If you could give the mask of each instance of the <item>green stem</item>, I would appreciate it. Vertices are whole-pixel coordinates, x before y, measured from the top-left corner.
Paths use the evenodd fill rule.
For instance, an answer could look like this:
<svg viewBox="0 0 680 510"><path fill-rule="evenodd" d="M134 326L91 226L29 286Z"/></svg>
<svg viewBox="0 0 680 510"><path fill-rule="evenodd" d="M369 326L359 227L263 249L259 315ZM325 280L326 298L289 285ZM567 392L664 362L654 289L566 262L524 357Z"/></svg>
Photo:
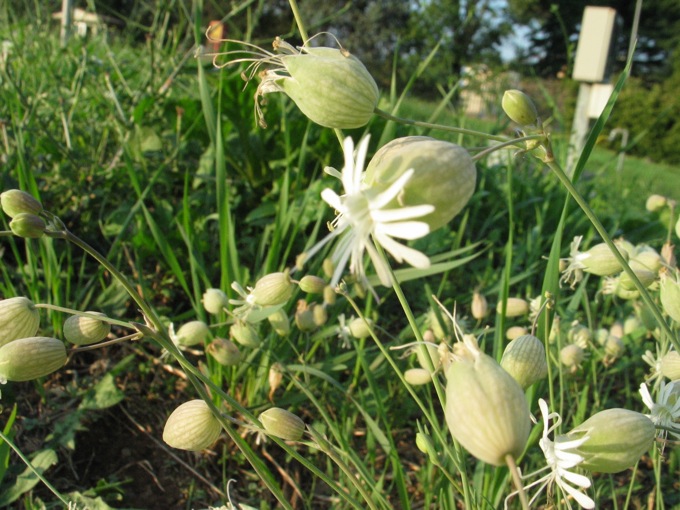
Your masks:
<svg viewBox="0 0 680 510"><path fill-rule="evenodd" d="M512 455L508 454L505 458L506 463L509 470L515 486L517 490L523 510L529 510L529 506L523 483L521 477L518 467L514 458Z"/></svg>
<svg viewBox="0 0 680 510"><path fill-rule="evenodd" d="M95 344L72 348L70 352L73 353L94 350L104 347L128 341L134 341L139 340L143 338L143 333L137 332L132 334L106 341L97 343Z"/></svg>
<svg viewBox="0 0 680 510"><path fill-rule="evenodd" d="M519 143L526 141L535 140L540 140L545 138L545 135L530 135L506 141L497 145L494 145L478 153L471 158L475 161L477 161L498 150L511 146L515 146Z"/></svg>
<svg viewBox="0 0 680 510"><path fill-rule="evenodd" d="M493 135L486 133L468 129L425 122L402 118L394 116L376 107L374 111L375 114L388 120L402 124L407 125L450 132L479 137L500 142L507 142L508 138L503 136Z"/></svg>
<svg viewBox="0 0 680 510"><path fill-rule="evenodd" d="M67 308L56 305L41 303L37 303L34 307L53 310L75 315L94 319L100 321L124 327L130 329L134 329L134 326L127 322L104 316L100 316L90 313Z"/></svg>
<svg viewBox="0 0 680 510"><path fill-rule="evenodd" d="M639 292L642 299L649 308L659 325L666 334L674 346L676 350L680 351L680 341L676 338L661 312L654 302L644 285L640 282L635 273L630 267L626 260L619 251L606 230L580 193L576 189L571 181L558 164L552 159L544 161L547 165L558 178L589 219L598 233L610 249L626 273L631 279Z"/></svg>
<svg viewBox="0 0 680 510"><path fill-rule="evenodd" d="M291 8L297 26L301 37L303 41L303 45L306 44L309 39L308 34L304 26L299 10L296 0L289 0L289 4Z"/></svg>
<svg viewBox="0 0 680 510"><path fill-rule="evenodd" d="M46 487L65 505L69 505L69 501L64 498L49 482L32 464L30 461L12 441L0 430L0 438L10 446L21 460Z"/></svg>

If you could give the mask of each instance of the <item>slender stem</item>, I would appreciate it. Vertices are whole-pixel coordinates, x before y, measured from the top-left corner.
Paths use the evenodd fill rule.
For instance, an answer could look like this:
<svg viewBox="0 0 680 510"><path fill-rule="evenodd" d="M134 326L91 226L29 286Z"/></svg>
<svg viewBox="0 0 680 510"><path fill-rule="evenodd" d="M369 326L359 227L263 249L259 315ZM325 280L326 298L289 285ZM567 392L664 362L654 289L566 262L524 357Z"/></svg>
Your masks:
<svg viewBox="0 0 680 510"><path fill-rule="evenodd" d="M512 455L509 454L505 456L505 460L508 467L513 480L513 482L517 490L523 510L529 510L529 506L523 483L520 475L518 467L514 458Z"/></svg>
<svg viewBox="0 0 680 510"><path fill-rule="evenodd" d="M394 116L376 107L374 111L375 114L388 120L396 122L401 124L456 133L479 137L491 140L502 142L508 141L508 137L499 136L473 130L462 128L407 119Z"/></svg>
<svg viewBox="0 0 680 510"><path fill-rule="evenodd" d="M32 464L31 462L9 438L0 430L0 438L9 445L24 463L33 473L63 504L68 505L69 501L64 498L48 481Z"/></svg>
<svg viewBox="0 0 680 510"><path fill-rule="evenodd" d="M680 341L676 338L661 312L652 299L644 285L640 282L635 273L630 267L626 260L619 251L606 230L580 193L576 189L571 181L558 164L553 160L544 161L557 177L584 212L593 225L596 230L610 249L626 273L631 279L639 292L642 299L651 311L659 325L669 338L676 350L680 351Z"/></svg>
<svg viewBox="0 0 680 510"><path fill-rule="evenodd" d="M545 138L545 135L540 134L536 135L529 135L522 137L506 141L497 145L491 146L476 154L472 158L475 162L498 150L502 149L506 147L515 146L519 143L526 141L535 140L540 140Z"/></svg>
<svg viewBox="0 0 680 510"><path fill-rule="evenodd" d="M303 45L306 44L309 39L309 37L302 20L296 0L289 0L289 4L291 8L297 26L301 37L303 41Z"/></svg>
<svg viewBox="0 0 680 510"><path fill-rule="evenodd" d="M141 332L137 332L132 334L106 341L97 343L95 344L78 347L71 349L72 353L94 350L104 347L128 341L140 340L144 336Z"/></svg>

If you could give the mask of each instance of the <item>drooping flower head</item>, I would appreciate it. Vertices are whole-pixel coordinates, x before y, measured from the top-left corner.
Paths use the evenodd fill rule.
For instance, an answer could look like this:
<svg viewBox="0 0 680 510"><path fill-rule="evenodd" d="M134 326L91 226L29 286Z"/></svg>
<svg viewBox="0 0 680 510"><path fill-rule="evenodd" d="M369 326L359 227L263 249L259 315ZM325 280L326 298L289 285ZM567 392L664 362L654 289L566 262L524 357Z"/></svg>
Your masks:
<svg viewBox="0 0 680 510"><path fill-rule="evenodd" d="M653 399L646 384L642 383L639 391L644 404L645 404L651 412L647 416L660 431L659 435L662 439L666 439L668 432L680 440L680 382L676 381L666 383L662 381L659 387L656 400Z"/></svg>
<svg viewBox="0 0 680 510"><path fill-rule="evenodd" d="M377 189L363 185L363 172L369 139L367 135L360 141L355 157L353 140L347 136L343 144L345 164L341 172L329 167L324 170L342 182L345 194L339 195L329 187L323 190L320 197L339 214L330 224L331 232L304 255L307 260L332 240L337 239L331 258L334 268L330 284L334 287L338 284L348 263L350 271L360 282L367 284L364 256L367 251L382 285L388 286L392 283L389 268L377 246L389 253L399 262L404 261L417 268L428 268L430 263L428 257L416 250L397 242L393 238L411 240L421 238L430 232L429 226L423 221L413 221L434 211L433 205L422 205L385 208L399 194L413 174L413 169L406 172L385 189Z"/></svg>
<svg viewBox="0 0 680 510"><path fill-rule="evenodd" d="M274 92L282 92L288 95L308 118L322 126L341 129L357 128L366 125L373 114L379 98L379 90L373 78L360 61L344 48L314 47L305 45L297 48L278 37L273 42L274 53L245 42L225 40L240 45L239 49L215 55L213 64L218 67L243 62L251 63L241 75L247 82L257 75L261 80L255 95L255 110L260 126L267 127L260 105L265 103L265 95ZM223 63L219 61L221 57L236 57Z"/></svg>

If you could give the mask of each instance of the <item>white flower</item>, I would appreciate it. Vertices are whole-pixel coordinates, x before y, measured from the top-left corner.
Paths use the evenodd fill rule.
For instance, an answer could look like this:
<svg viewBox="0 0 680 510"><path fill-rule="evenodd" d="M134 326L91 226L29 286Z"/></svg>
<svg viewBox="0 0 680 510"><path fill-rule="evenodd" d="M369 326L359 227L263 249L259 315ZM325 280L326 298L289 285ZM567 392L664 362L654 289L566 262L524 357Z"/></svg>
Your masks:
<svg viewBox="0 0 680 510"><path fill-rule="evenodd" d="M261 321L272 315L285 306L285 303L271 306L262 306L257 304L255 296L253 293L254 288L248 287L245 289L237 282L232 282L231 287L240 297L240 299L229 299L229 304L236 306L231 312L231 314L241 320L251 323L256 323Z"/></svg>
<svg viewBox="0 0 680 510"><path fill-rule="evenodd" d="M662 380L661 367L661 361L663 356L657 344L656 351L656 355L649 350L646 350L644 355L642 355L643 361L649 365L652 369L650 375L646 378L646 382L650 382L655 381L654 387L656 387L660 384Z"/></svg>
<svg viewBox="0 0 680 510"><path fill-rule="evenodd" d="M651 413L645 416L651 419L655 426L661 429L660 437L665 440L668 432L680 439L680 424L676 423L680 418L680 383L674 382L669 383L661 382L658 392L656 401L653 400L646 383L641 383L639 391L644 404L648 407Z"/></svg>
<svg viewBox="0 0 680 510"><path fill-rule="evenodd" d="M355 161L353 140L347 136L343 144L345 163L341 173L334 169L326 167L325 171L341 180L345 194L339 195L328 187L321 192L322 199L339 213L331 224L332 231L306 254L307 258L311 257L330 241L339 238L331 257L335 267L331 282L332 287L337 285L348 262L352 273L363 283L367 284L364 263L364 251L368 252L381 283L387 287L392 283L388 265L376 245L388 252L399 262L405 261L416 268L428 268L430 263L427 256L394 240L393 237L410 240L420 238L429 233L429 226L424 222L411 220L427 215L435 210L433 205L425 205L388 209L383 208L398 195L413 174L413 169L408 170L383 192L362 186L364 163L368 147L369 137L365 136L359 143Z"/></svg>
<svg viewBox="0 0 680 510"><path fill-rule="evenodd" d="M538 485L538 490L529 502L529 507L533 506L541 493L547 486L549 491L552 484L557 485L564 494L573 498L580 507L586 509L595 509L595 502L581 490L588 489L591 485L590 478L570 470L582 463L585 458L569 450L576 449L588 440L590 436L585 436L575 440L570 440L563 436L555 436L555 441L551 440L549 436L561 423L561 418L557 412L550 413L547 404L542 398L538 400L544 424L543 436L539 441L539 445L543 451L546 460L547 466L527 476L528 478L550 468L550 473L526 486L525 490ZM505 503L506 508L510 497L518 493L514 492L507 497ZM568 508L571 509L569 499L565 497L565 502ZM551 427L550 420L555 420Z"/></svg>
<svg viewBox="0 0 680 510"><path fill-rule="evenodd" d="M563 275L560 279L560 283L568 283L572 289L583 279L583 270L585 266L583 262L589 255L578 250L580 244L582 240L583 236L575 236L570 246L570 257L566 259L561 259L561 262L569 264L563 271Z"/></svg>

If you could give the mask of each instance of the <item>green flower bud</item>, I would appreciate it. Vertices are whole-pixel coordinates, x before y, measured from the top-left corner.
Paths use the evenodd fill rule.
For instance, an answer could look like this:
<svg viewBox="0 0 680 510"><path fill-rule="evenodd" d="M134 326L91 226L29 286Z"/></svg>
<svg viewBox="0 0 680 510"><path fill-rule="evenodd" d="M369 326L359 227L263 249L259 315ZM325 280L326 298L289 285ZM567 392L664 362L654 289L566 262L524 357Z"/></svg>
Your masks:
<svg viewBox="0 0 680 510"><path fill-rule="evenodd" d="M680 322L680 285L677 280L677 270L670 274L664 271L660 276L660 298L663 309L675 322Z"/></svg>
<svg viewBox="0 0 680 510"><path fill-rule="evenodd" d="M324 279L316 276L310 275L305 275L299 282L299 286L302 291L306 293L313 294L322 294L326 288L327 284Z"/></svg>
<svg viewBox="0 0 680 510"><path fill-rule="evenodd" d="M629 264L632 269L642 268L653 272L657 274L663 265L660 254L654 249L646 245L640 245L635 248L634 254L631 257Z"/></svg>
<svg viewBox="0 0 680 510"><path fill-rule="evenodd" d="M289 334L290 330L290 322L288 316L283 310L279 310L267 317L270 323L277 335L281 336L285 336Z"/></svg>
<svg viewBox="0 0 680 510"><path fill-rule="evenodd" d="M299 300L294 318L296 326L300 331L309 332L318 328L315 320L314 313L315 303L308 304L303 300Z"/></svg>
<svg viewBox="0 0 680 510"><path fill-rule="evenodd" d="M661 209L666 206L667 202L666 197L657 194L653 194L648 197L646 201L646 207L647 211L652 212L657 212L661 210Z"/></svg>
<svg viewBox="0 0 680 510"><path fill-rule="evenodd" d="M107 322L89 317L74 315L66 320L63 326L63 333L66 340L76 345L86 345L95 343L100 341L107 337L111 330L111 324ZM87 311L88 314L106 318L107 317L104 313Z"/></svg>
<svg viewBox="0 0 680 510"><path fill-rule="evenodd" d="M28 213L19 213L10 221L9 226L11 230L16 236L24 238L39 238L43 236L46 229L46 224L44 220L38 216Z"/></svg>
<svg viewBox="0 0 680 510"><path fill-rule="evenodd" d="M12 341L22 338L34 336L38 331L40 320L39 312L32 301L24 297L16 297L7 299L0 300L0 346L4 345Z"/></svg>
<svg viewBox="0 0 680 510"><path fill-rule="evenodd" d="M206 347L206 352L212 356L218 363L224 366L233 366L239 364L242 359L242 355L236 344L230 340L222 338L217 338Z"/></svg>
<svg viewBox="0 0 680 510"><path fill-rule="evenodd" d="M662 375L666 377L672 381L680 380L680 354L676 351L669 351L661 358L660 367L660 371Z"/></svg>
<svg viewBox="0 0 680 510"><path fill-rule="evenodd" d="M640 267L636 267L632 269L640 282L646 288L656 281L656 273ZM623 290L632 291L638 290L631 277L625 272L620 274L619 285Z"/></svg>
<svg viewBox="0 0 680 510"><path fill-rule="evenodd" d="M476 166L466 149L455 144L420 136L411 136L393 140L381 148L371 160L366 169L364 180L366 186L380 188L387 187L408 170L413 169L414 173L401 192L394 200L392 205L388 204L385 208L413 206L428 204L435 207L435 211L417 219L428 224L431 232L448 223L466 206L474 191L476 180Z"/></svg>
<svg viewBox="0 0 680 510"><path fill-rule="evenodd" d="M634 466L643 454L649 450L655 439L656 429L652 421L645 415L632 411L617 408L603 411L597 413L583 423L566 434L569 439L573 440L588 436L588 440L580 446L571 451L585 458L579 467L588 471L604 473L616 473Z"/></svg>
<svg viewBox="0 0 680 510"><path fill-rule="evenodd" d="M605 342L604 345L605 354L608 360L614 360L620 358L624 354L625 350L625 345L623 341L619 338L614 336L609 336Z"/></svg>
<svg viewBox="0 0 680 510"><path fill-rule="evenodd" d="M562 348L560 352L560 359L561 363L574 372L578 369L583 361L585 356L585 352L579 345L573 344L569 344Z"/></svg>
<svg viewBox="0 0 680 510"><path fill-rule="evenodd" d="M532 335L526 334L515 339L508 344L503 354L500 365L518 382L522 389L526 389L536 382L546 377L548 372L548 368L545 349L542 342L536 337Z"/></svg>
<svg viewBox="0 0 680 510"><path fill-rule="evenodd" d="M318 327L325 325L328 319L328 314L326 308L323 306L318 304L314 304L311 308L312 311L314 324Z"/></svg>
<svg viewBox="0 0 680 510"><path fill-rule="evenodd" d="M471 307L471 313L473 317L477 320L481 320L485 318L488 314L488 306L486 298L481 294L476 291L473 293L473 297Z"/></svg>
<svg viewBox="0 0 680 510"><path fill-rule="evenodd" d="M538 113L535 104L527 94L515 89L505 91L502 100L502 108L510 119L521 126L533 126L538 124Z"/></svg>
<svg viewBox="0 0 680 510"><path fill-rule="evenodd" d="M15 340L0 347L0 380L13 381L29 381L50 374L63 366L68 358L64 344L58 339L46 337L29 337Z"/></svg>
<svg viewBox="0 0 680 510"><path fill-rule="evenodd" d="M529 303L525 300L521 298L509 297L507 301L505 317L516 317L526 315L529 311ZM502 313L503 306L503 302L499 302L496 308L498 314Z"/></svg>
<svg viewBox="0 0 680 510"><path fill-rule="evenodd" d="M258 419L262 424L264 429L267 434L282 439L290 441L298 441L303 437L305 426L303 420L296 415L284 409L274 407L267 410L260 414Z"/></svg>
<svg viewBox="0 0 680 510"><path fill-rule="evenodd" d="M251 294L256 304L263 307L281 305L285 304L292 295L294 289L294 285L287 271L268 274L257 281Z"/></svg>
<svg viewBox="0 0 680 510"><path fill-rule="evenodd" d="M214 288L209 288L203 293L202 302L206 311L211 314L218 315L223 312L226 307L228 306L229 302L228 298L225 292L220 289Z"/></svg>
<svg viewBox="0 0 680 510"><path fill-rule="evenodd" d="M330 285L326 285L324 288L323 293L323 298L324 304L328 305L332 305L335 304L337 295L334 288Z"/></svg>
<svg viewBox="0 0 680 510"><path fill-rule="evenodd" d="M416 433L415 443L417 447L421 452L426 454L431 461L438 464L439 462L439 456L433 440L432 440L431 436L422 432Z"/></svg>
<svg viewBox="0 0 680 510"><path fill-rule="evenodd" d="M231 338L232 338L238 343L246 347L255 348L259 347L262 343L260 336L254 326L246 322L238 321L231 325L229 333Z"/></svg>
<svg viewBox="0 0 680 510"><path fill-rule="evenodd" d="M497 466L504 465L506 456L510 455L517 459L523 451L531 428L529 409L522 388L497 362L474 346L471 350L473 361L462 359L451 364L447 372L445 417L449 428L454 438L473 455L484 462Z"/></svg>
<svg viewBox="0 0 680 510"><path fill-rule="evenodd" d="M186 347L207 343L212 337L209 327L204 321L196 320L183 324L176 333L176 343L181 346Z"/></svg>
<svg viewBox="0 0 680 510"><path fill-rule="evenodd" d="M163 439L165 443L174 448L190 451L199 451L207 448L215 442L221 433L221 424L213 414L206 402L202 400L193 400L185 403L176 408L167 419L163 432Z"/></svg>
<svg viewBox="0 0 680 510"><path fill-rule="evenodd" d="M432 381L432 377L431 372L423 368L412 368L406 370L403 375L407 383L413 386L423 385L428 384Z"/></svg>
<svg viewBox="0 0 680 510"><path fill-rule="evenodd" d="M509 328L505 332L506 339L511 341L515 339L524 335L528 334L527 328L520 326L513 326Z"/></svg>
<svg viewBox="0 0 680 510"><path fill-rule="evenodd" d="M368 338L371 333L371 328L373 324L371 320L367 319L365 320L361 318L353 318L348 325L349 332L354 338L361 339Z"/></svg>
<svg viewBox="0 0 680 510"><path fill-rule="evenodd" d="M34 215L38 215L43 209L42 204L31 195L21 190L13 189L4 192L0 194L0 203L3 210L9 217L13 218L22 213Z"/></svg>
<svg viewBox="0 0 680 510"><path fill-rule="evenodd" d="M430 364L426 358L428 354L435 372L441 367L441 358L439 350L439 347L430 343L417 344L414 349L417 357L418 362L421 368L427 370L430 374Z"/></svg>

